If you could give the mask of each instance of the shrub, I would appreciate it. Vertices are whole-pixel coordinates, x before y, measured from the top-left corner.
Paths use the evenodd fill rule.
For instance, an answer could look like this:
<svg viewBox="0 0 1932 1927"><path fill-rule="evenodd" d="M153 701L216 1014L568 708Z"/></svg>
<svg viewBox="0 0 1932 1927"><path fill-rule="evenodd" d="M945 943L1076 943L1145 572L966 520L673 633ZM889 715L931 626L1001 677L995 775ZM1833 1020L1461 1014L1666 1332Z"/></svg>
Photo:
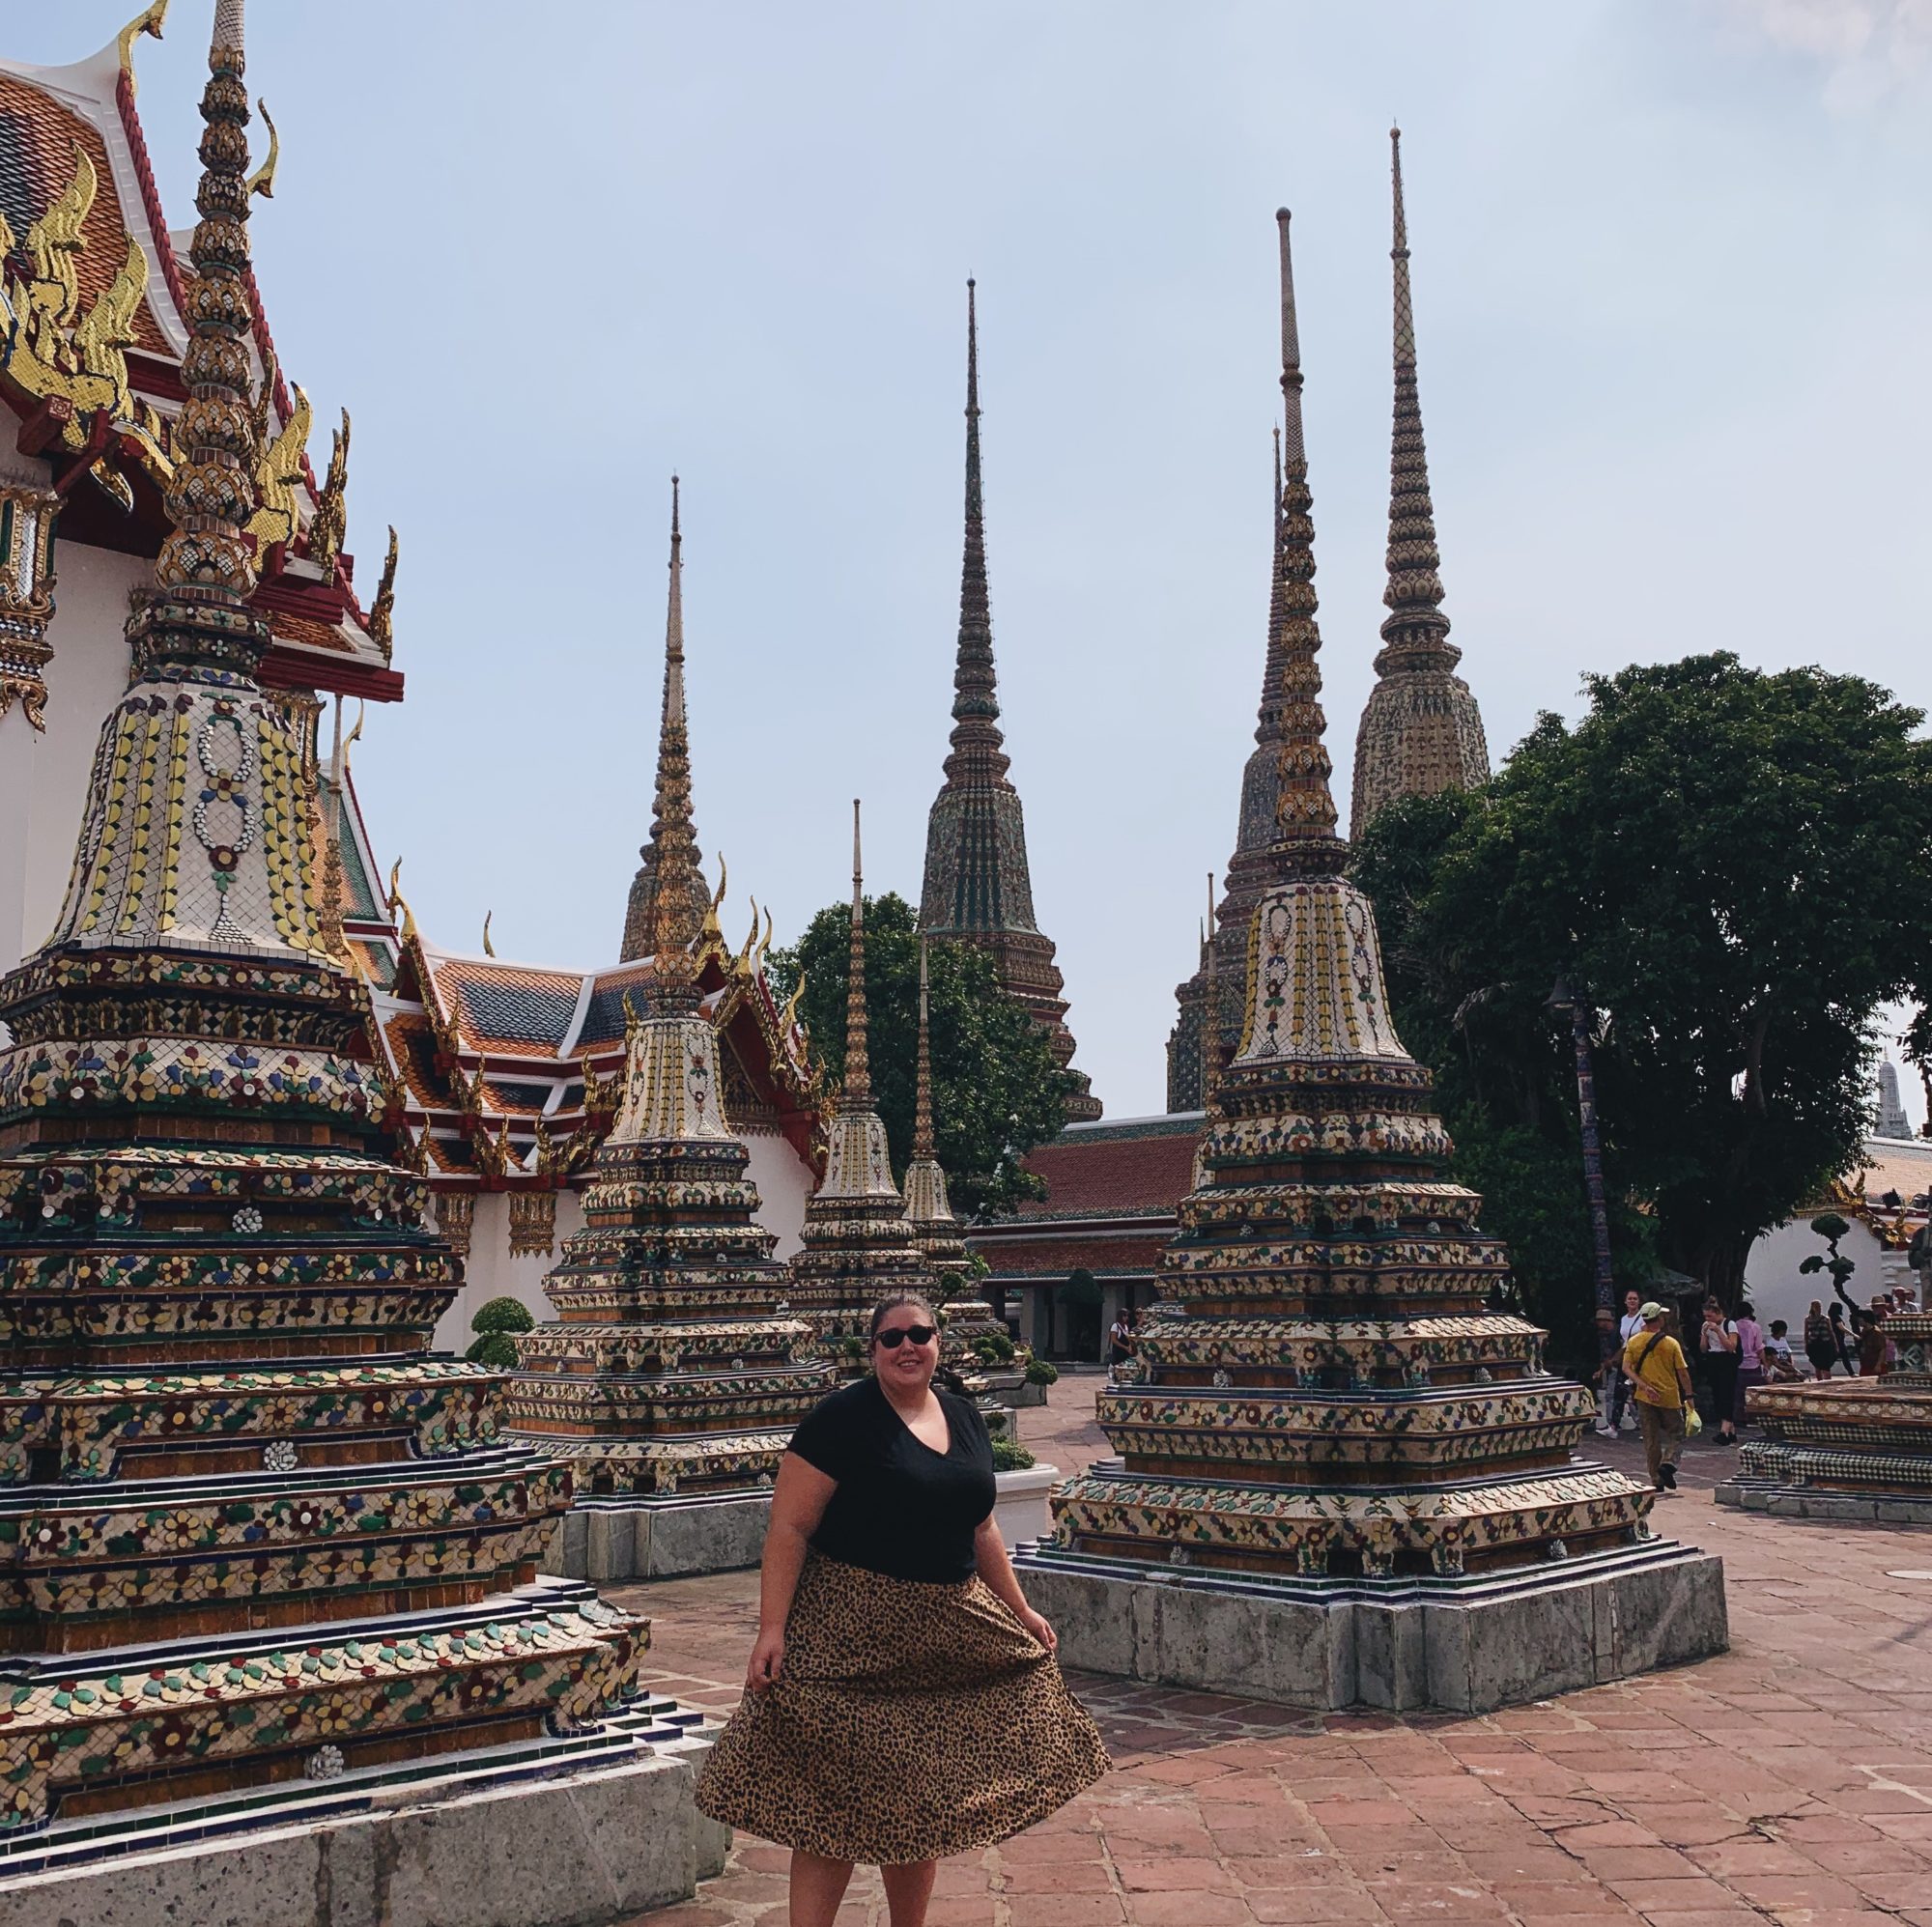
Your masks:
<svg viewBox="0 0 1932 1927"><path fill-rule="evenodd" d="M1029 1359L1025 1371L1026 1383L1040 1386L1049 1386L1055 1383L1060 1375L1056 1366L1042 1357L1035 1356Z"/></svg>
<svg viewBox="0 0 1932 1927"><path fill-rule="evenodd" d="M513 1334L532 1330L537 1322L526 1307L514 1296L500 1295L486 1301L472 1317L471 1329L478 1335L464 1354L468 1360L500 1370L515 1370L519 1364Z"/></svg>
<svg viewBox="0 0 1932 1927"><path fill-rule="evenodd" d="M471 1331L480 1334L516 1333L533 1330L536 1320L526 1307L513 1295L499 1295L485 1302L472 1317Z"/></svg>
<svg viewBox="0 0 1932 1927"><path fill-rule="evenodd" d="M1005 1437L996 1437L991 1442L993 1459L996 1471L1012 1471L1028 1469L1037 1462L1034 1455L1018 1441Z"/></svg>

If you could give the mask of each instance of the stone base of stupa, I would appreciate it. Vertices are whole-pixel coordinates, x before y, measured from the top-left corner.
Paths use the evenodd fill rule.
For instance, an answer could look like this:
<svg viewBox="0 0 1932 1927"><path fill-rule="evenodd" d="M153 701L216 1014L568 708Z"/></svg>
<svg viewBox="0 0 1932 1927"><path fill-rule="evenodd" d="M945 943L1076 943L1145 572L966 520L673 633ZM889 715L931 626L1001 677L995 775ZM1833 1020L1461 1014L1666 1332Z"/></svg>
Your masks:
<svg viewBox="0 0 1932 1927"><path fill-rule="evenodd" d="M1162 1685L1319 1710L1365 1707L1479 1713L1710 1657L1729 1646L1721 1559L1674 1543L1655 1540L1540 1565L1448 1579L1281 1579L1098 1558L1036 1541L1014 1556L1030 1602L1056 1627L1062 1665Z"/></svg>
<svg viewBox="0 0 1932 1927"><path fill-rule="evenodd" d="M1920 1314L1888 1322L1904 1335L1909 1370L1876 1377L1755 1388L1747 1393L1747 1414L1767 1435L1741 1445L1736 1472L1713 1495L1722 1504L1775 1516L1836 1521L1932 1524L1932 1379L1925 1372L1926 1335L1932 1331L1932 1318Z"/></svg>
<svg viewBox="0 0 1932 1927"><path fill-rule="evenodd" d="M691 1897L698 1881L723 1871L729 1832L695 1810L696 1776L715 1731L664 1698L641 1698L587 1734L529 1745L490 1749L191 1800L155 1809L67 1821L0 1843L0 1927L166 1927L179 1921L200 1927L595 1927Z"/></svg>
<svg viewBox="0 0 1932 1927"><path fill-rule="evenodd" d="M759 1564L771 1504L770 1491L745 1493L581 1498L557 1527L540 1570L556 1575L601 1583L693 1575L749 1568Z"/></svg>

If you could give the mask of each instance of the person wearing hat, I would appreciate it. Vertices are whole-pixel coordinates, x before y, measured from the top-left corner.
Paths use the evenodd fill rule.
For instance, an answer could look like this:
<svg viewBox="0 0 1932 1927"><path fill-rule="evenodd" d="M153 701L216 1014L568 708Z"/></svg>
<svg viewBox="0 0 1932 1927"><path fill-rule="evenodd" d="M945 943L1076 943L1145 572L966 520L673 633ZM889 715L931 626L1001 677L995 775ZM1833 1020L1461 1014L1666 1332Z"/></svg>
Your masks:
<svg viewBox="0 0 1932 1927"><path fill-rule="evenodd" d="M1622 1367L1632 1382L1652 1485L1663 1492L1676 1490L1676 1465L1686 1432L1686 1412L1691 1398L1691 1380L1684 1350L1666 1328L1669 1314L1663 1305L1652 1299L1638 1309L1642 1329L1626 1343Z"/></svg>

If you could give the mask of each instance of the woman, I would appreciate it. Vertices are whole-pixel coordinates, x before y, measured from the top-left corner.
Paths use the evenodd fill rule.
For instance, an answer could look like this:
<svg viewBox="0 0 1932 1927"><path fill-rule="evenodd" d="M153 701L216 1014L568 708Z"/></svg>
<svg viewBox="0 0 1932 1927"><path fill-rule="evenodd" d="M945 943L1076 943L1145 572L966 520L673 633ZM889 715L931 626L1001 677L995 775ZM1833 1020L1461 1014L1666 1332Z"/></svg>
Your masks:
<svg viewBox="0 0 1932 1927"><path fill-rule="evenodd" d="M1698 1344L1712 1398L1714 1415L1719 1422L1720 1442L1735 1442L1734 1407L1736 1403L1739 1361L1738 1326L1725 1318L1720 1301L1714 1295L1706 1297Z"/></svg>
<svg viewBox="0 0 1932 1927"><path fill-rule="evenodd" d="M778 1475L761 1568L759 1629L747 1670L748 1694L716 1744L697 1786L697 1805L714 1818L791 1847L790 1927L831 1927L856 1862L880 1864L894 1927L923 1927L938 1858L1004 1840L1057 1809L1111 1768L1096 1728L1060 1680L1052 1627L1026 1603L992 1514L996 1491L990 1443L981 1416L967 1400L934 1388L938 1317L923 1295L889 1297L870 1317L870 1375L827 1396L799 1426Z"/></svg>
<svg viewBox="0 0 1932 1927"><path fill-rule="evenodd" d="M1734 1430L1747 1422L1747 1399L1749 1388L1766 1383L1765 1353L1765 1333L1755 1318L1754 1309L1749 1300L1741 1301L1735 1327L1738 1343L1736 1382L1732 1414Z"/></svg>
<svg viewBox="0 0 1932 1927"><path fill-rule="evenodd" d="M1829 1379L1838 1357L1838 1345L1833 1335L1832 1319L1826 1316L1821 1301L1813 1300L1804 1321L1803 1332L1804 1350L1818 1379Z"/></svg>
<svg viewBox="0 0 1932 1927"><path fill-rule="evenodd" d="M1829 1309L1829 1321L1838 1359L1849 1376L1859 1375L1857 1354L1845 1323L1844 1304L1834 1298Z"/></svg>

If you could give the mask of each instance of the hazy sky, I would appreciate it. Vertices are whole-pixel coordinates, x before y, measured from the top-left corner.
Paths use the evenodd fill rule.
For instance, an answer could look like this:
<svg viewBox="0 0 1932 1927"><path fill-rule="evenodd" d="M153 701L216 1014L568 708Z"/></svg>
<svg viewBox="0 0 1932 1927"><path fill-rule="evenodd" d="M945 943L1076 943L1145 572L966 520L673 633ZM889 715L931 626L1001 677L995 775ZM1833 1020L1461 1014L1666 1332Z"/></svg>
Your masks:
<svg viewBox="0 0 1932 1927"><path fill-rule="evenodd" d="M1027 812L1037 908L1064 967L1081 1064L1115 1117L1159 1110L1174 983L1191 970L1206 870L1227 862L1260 681L1267 591L1269 428L1277 399L1274 208L1293 207L1331 748L1342 800L1381 613L1390 375L1386 127L1402 120L1426 428L1453 629L1498 760L1545 707L1576 715L1580 674L1722 645L1764 666L1818 662L1932 699L1927 581L1932 14L1922 0L1414 5L651 5L254 0L248 66L285 144L275 199L255 204L254 249L279 351L318 406L317 467L337 407L355 411L350 543L372 585L390 520L403 534L396 645L409 700L370 714L356 772L375 838L435 941L472 948L489 908L500 955L586 966L611 959L650 803L670 470L684 476L689 676L700 844L730 859L733 936L754 893L786 937L847 887L849 798L867 800L868 887L917 894L925 821L946 746L960 544L964 278L979 276L991 589L1009 751ZM188 223L210 0L176 0L165 43L139 43L140 106L170 217ZM4 10L8 53L59 63L108 41L135 0Z"/></svg>

